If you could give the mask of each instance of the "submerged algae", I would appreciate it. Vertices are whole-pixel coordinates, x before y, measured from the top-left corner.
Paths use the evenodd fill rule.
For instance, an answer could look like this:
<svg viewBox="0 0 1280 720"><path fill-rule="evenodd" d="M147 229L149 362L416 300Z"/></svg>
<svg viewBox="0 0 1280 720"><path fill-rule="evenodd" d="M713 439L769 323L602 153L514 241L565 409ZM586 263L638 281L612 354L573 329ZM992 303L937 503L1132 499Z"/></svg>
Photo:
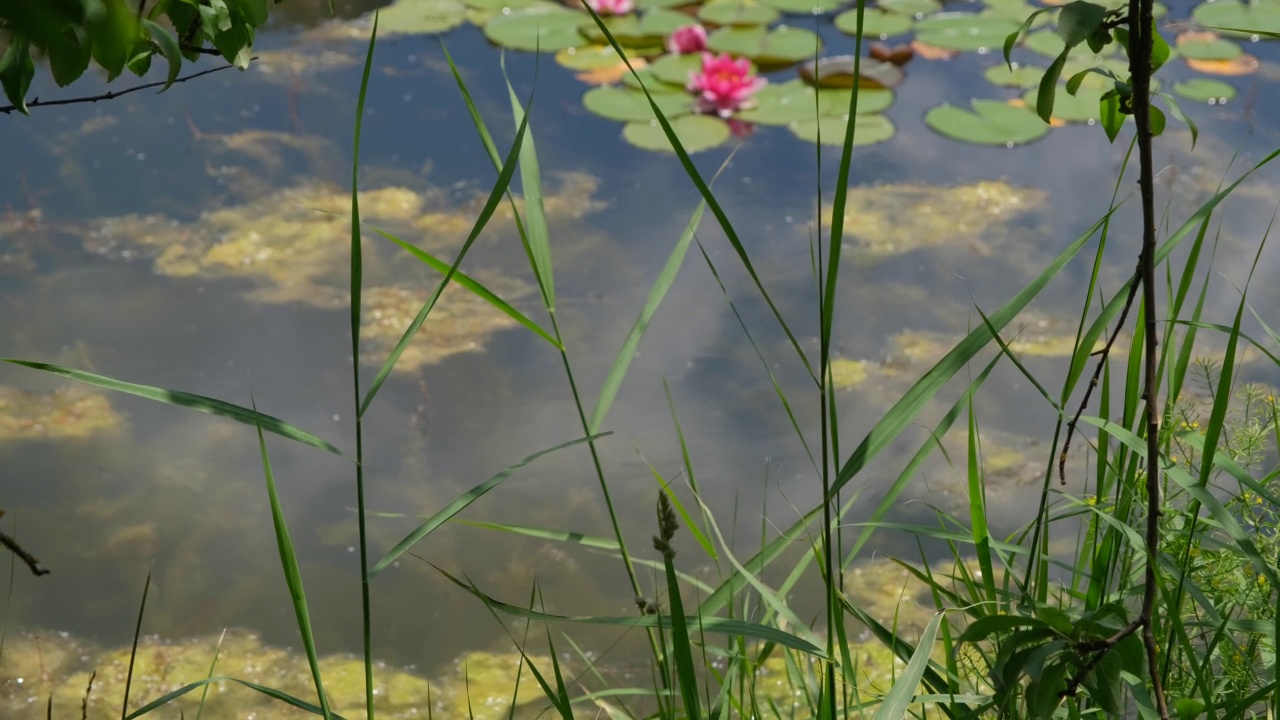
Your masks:
<svg viewBox="0 0 1280 720"><path fill-rule="evenodd" d="M123 419L105 396L78 385L70 385L45 394L0 386L0 440L9 439L84 438L116 430L123 424Z"/></svg>
<svg viewBox="0 0 1280 720"><path fill-rule="evenodd" d="M948 188L914 183L893 184L850 189L844 216L845 230L854 247L872 256L882 257L928 248L953 245L964 245L983 255L990 254L995 246L1009 238L1015 231L1013 224L1046 205L1049 193L1038 189L1015 187L1002 181L982 181ZM824 220L830 221L833 210L829 207L824 209Z"/></svg>
<svg viewBox="0 0 1280 720"><path fill-rule="evenodd" d="M0 660L0 713L5 717L26 717L52 700L56 718L79 709L84 701L89 720L119 716L130 664L131 647L100 650L62 633L11 637ZM316 698L307 661L300 653L264 645L256 634L234 630L222 636L172 643L150 637L141 639L133 665L129 705L132 710L165 694L213 675L236 678L278 690L313 704ZM471 716L480 720L495 720L509 715L514 697L516 706L532 704L543 696L526 668L517 694L516 680L521 661L520 653L475 652L457 660L450 673L433 680L382 665L375 667L375 694L379 716L393 719L434 716L453 718ZM314 716L235 682L211 682L202 717L214 720L251 717L302 718ZM320 658L321 677L335 710L351 720L364 717L364 667L361 661L345 654ZM159 710L166 717L195 717L202 691L196 688ZM547 659L537 657L531 659L544 667Z"/></svg>

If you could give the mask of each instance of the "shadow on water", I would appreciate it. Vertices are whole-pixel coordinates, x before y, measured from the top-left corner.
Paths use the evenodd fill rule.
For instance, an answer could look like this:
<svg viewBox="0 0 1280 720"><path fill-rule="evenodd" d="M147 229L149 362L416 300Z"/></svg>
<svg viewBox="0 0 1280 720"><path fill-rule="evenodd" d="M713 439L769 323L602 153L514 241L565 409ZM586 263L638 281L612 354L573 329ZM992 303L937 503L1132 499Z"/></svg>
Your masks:
<svg viewBox="0 0 1280 720"><path fill-rule="evenodd" d="M333 44L332 66L290 65L284 51L316 16L304 10L261 38L262 66L108 103L41 110L35 119L7 119L0 198L32 227L6 226L0 321L9 356L58 361L130 380L248 402L350 448L349 354L343 293L341 227L310 229L299 213L274 217L272 207L332 202L346 182L360 43ZM3 501L23 540L55 571L48 579L18 579L12 616L17 625L61 629L115 643L128 637L146 564L154 561L156 584L144 629L172 637L207 635L227 626L253 627L274 645L296 644L288 597L280 578L252 432L222 421L113 396L122 420L115 430L83 439L0 440ZM854 172L857 185L968 187L987 181L1024 194L1028 210L932 246L921 229L905 235L922 241L905 252L880 252L855 228L881 210L870 192L853 224L837 322L838 352L863 376L839 396L848 448L936 357L938 347L981 322L972 307L995 308L1105 208L1122 155L1095 127L1069 127L1015 152L963 146L930 133L919 118L939 100L968 100L966 80L996 58L972 56L949 64L918 63L890 115L900 130L893 140L858 151ZM696 251L638 353L607 426L616 433L602 447L629 538L649 537L656 486L647 463L669 478L680 476L679 450L660 381L669 380L710 507L737 508L736 543L747 551L758 541L760 507L780 526L818 499L813 472L760 365ZM563 324L585 388L597 388L697 198L674 159L623 144L616 124L587 115L578 101L583 86L544 56L538 69L534 126L548 182ZM452 325L437 331L459 346L394 376L368 419L370 508L381 513L426 514L518 458L579 435L557 357L540 339L472 314L458 299ZM401 36L380 44L363 146L366 189L401 188L384 220L436 252L457 247L492 176L434 40ZM809 244L815 212L815 151L787 133L763 130L748 139L716 189L807 351L816 350ZM355 651L360 634L352 468L341 460L275 441L271 447L323 647ZM525 598L536 578L555 613L630 613L632 599L613 559L540 541L450 525L432 536L417 552L506 599ZM416 559L375 580L376 649L388 661L433 666L502 637L485 610ZM587 453L577 448L541 460L469 510L466 517L609 535ZM702 241L808 432L816 394L717 228L704 222ZM1169 138L1164 179L1173 214L1210 192L1247 121L1196 107L1201 149L1192 157L1180 135ZM980 409L997 446L1038 450L1054 416L1011 367L995 374ZM447 39L501 144L512 134L496 55L473 27L463 27ZM510 221L499 221L464 269L493 277L527 311L536 307ZM411 268L383 241L371 239L370 287L381 287L389 324L434 279ZM1241 280L1250 258L1237 251L1266 228L1269 190L1260 189L1232 209L1218 269ZM1045 291L1029 333L1069 334L1088 271L1083 264ZM994 505L1003 531L1024 522L1040 471L1013 458ZM902 516L928 516L929 502L963 514L950 484L963 474L940 462L930 467ZM213 256L212 242L268 223L296 244L270 248L248 238L243 263ZM866 475L868 505L926 434L909 434ZM416 524L412 517L378 517L371 522L373 549L387 548ZM2 384L45 393L56 385L13 368L0 370ZM1124 246L1103 282L1113 291L1129 271L1132 249ZM533 75L529 55L506 58L522 93ZM1063 359L1046 350L1031 366L1051 378ZM1261 131L1245 141L1241 167L1271 136ZM1275 285L1256 289L1258 307L1280 306ZM725 155L715 151L697 159L709 175ZM822 150L823 176L833 175L838 155ZM1275 94L1262 93L1257 113L1274 112ZM966 210L933 207L954 225ZM605 647L611 634L574 632ZM352 17L377 3L362 3L340 11ZM939 417L942 405L926 410L922 426ZM921 215L922 204L887 208ZM1210 298L1219 311L1235 299Z"/></svg>

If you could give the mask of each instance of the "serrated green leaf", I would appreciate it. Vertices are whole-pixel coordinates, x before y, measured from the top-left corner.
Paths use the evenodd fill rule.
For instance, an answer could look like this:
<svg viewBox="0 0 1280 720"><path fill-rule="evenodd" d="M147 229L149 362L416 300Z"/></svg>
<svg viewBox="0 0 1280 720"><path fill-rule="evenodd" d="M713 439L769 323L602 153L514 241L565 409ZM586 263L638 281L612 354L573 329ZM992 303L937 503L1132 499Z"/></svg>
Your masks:
<svg viewBox="0 0 1280 720"><path fill-rule="evenodd" d="M1090 38L1101 25L1106 15L1106 8L1084 0L1073 0L1062 7L1058 17L1058 33L1068 49Z"/></svg>

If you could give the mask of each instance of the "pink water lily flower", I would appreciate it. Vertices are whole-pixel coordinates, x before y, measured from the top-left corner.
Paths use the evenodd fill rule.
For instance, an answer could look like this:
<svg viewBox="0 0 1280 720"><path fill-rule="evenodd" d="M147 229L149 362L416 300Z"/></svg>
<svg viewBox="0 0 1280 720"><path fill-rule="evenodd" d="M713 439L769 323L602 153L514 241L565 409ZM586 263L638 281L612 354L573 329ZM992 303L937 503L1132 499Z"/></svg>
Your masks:
<svg viewBox="0 0 1280 720"><path fill-rule="evenodd" d="M598 14L602 16L615 16L624 15L631 12L635 9L635 4L634 0L584 0L586 4Z"/></svg>
<svg viewBox="0 0 1280 720"><path fill-rule="evenodd" d="M691 73L687 89L697 95L696 110L702 113L714 113L725 119L737 111L752 106L752 96L767 84L767 80L751 75L750 61L745 58L735 59L727 53L717 57L709 53L702 53L702 71Z"/></svg>
<svg viewBox="0 0 1280 720"><path fill-rule="evenodd" d="M677 28L666 40L665 47L669 53L681 55L704 51L707 47L707 32L704 27L698 24L694 24Z"/></svg>

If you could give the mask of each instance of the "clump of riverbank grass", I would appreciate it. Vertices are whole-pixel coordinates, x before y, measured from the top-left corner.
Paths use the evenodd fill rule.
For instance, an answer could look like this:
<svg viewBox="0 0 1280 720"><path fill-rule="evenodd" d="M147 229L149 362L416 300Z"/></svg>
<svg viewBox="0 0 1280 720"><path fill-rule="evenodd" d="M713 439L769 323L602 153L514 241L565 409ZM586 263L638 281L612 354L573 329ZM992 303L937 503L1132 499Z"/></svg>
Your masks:
<svg viewBox="0 0 1280 720"><path fill-rule="evenodd" d="M1276 657L1280 502L1280 417L1274 389L1241 384L1237 362L1244 345L1254 345L1275 366L1279 336L1259 317L1270 342L1259 342L1242 332L1248 283L1229 323L1202 316L1212 276L1210 221L1222 201L1270 155L1191 214L1145 258L1165 270L1159 305L1137 296L1140 274L1109 294L1099 286L1118 198L1023 289L998 308L975 308L973 329L920 376L852 450L840 445L834 322L855 127L847 127L826 232L817 233L809 250L816 291L817 351L807 346L773 300L729 216L655 102L654 116L700 197L591 406L558 323L553 243L545 218L530 99L507 87L516 136L504 155L454 67L461 96L498 176L467 238L452 261L412 253L443 275L365 389L357 362L352 377L356 440L351 456L305 430L251 408L40 363L9 360L99 386L225 416L256 427L283 574L290 593L314 694L234 680L303 714L373 718L383 709L371 631L370 580L479 498L546 453L584 444L589 451L614 537L589 539L566 530L486 524L492 529L604 549L616 555L637 600L634 616L570 617L547 613L536 588L519 604L490 595L466 578L439 571L504 620L515 616L529 623L516 644L526 662L532 629L541 625L550 663L517 663L514 695L536 684L551 715L680 718L1118 717L1244 717L1280 711ZM824 500L777 533L764 530L753 556L739 559L717 523L725 511L705 505L674 400L669 405L684 466L676 479L656 471L653 551L628 543L597 443L606 440L608 415L645 331L694 245L717 283L722 274L696 234L708 209L808 378L820 421L817 437L805 432L794 414L800 405L764 362L764 373L809 459ZM580 421L563 443L516 461L443 507L379 557L367 542L362 418L446 287L456 281L541 338L562 361L565 388ZM363 609L363 708L332 707L312 629L305 588L263 437L269 432L334 453L354 462ZM1005 537L991 531L978 396L999 364L1016 367L1059 423L1044 455L1037 513L1028 525ZM1032 374L1023 362L1009 325L1048 284L1092 245L1092 270L1066 371L1056 385ZM473 243L501 204L511 207L546 317L532 318L457 271ZM869 611L848 582L874 533L908 532L920 546L919 556L899 559L927 610L911 617ZM950 431L966 438L963 454L948 458L966 483L967 517L936 509L934 524L904 524L892 515L895 504ZM554 625L600 624L645 634L652 664L648 683L635 685L609 677L590 654L573 646L576 661L562 661ZM969 380L878 500L865 499L854 483L957 375ZM362 234L358 186L360 126L376 43L371 39L357 105L350 211L351 355L362 358ZM122 717L139 717L227 678L208 673L138 707L124 693ZM692 575L672 543L684 531L716 572L714 582ZM791 603L796 588L817 576L822 590L821 617L807 620ZM1059 487L1061 457L1087 457L1088 477ZM1226 344L1218 360L1197 362L1203 332ZM653 568L662 579L656 592L641 583L638 567ZM742 322L744 341L760 348L727 290L725 304ZM510 190L518 172L523 202ZM846 521L855 506L862 523ZM1149 403L1158 423L1143 417ZM1129 342L1111 343L1122 329Z"/></svg>

